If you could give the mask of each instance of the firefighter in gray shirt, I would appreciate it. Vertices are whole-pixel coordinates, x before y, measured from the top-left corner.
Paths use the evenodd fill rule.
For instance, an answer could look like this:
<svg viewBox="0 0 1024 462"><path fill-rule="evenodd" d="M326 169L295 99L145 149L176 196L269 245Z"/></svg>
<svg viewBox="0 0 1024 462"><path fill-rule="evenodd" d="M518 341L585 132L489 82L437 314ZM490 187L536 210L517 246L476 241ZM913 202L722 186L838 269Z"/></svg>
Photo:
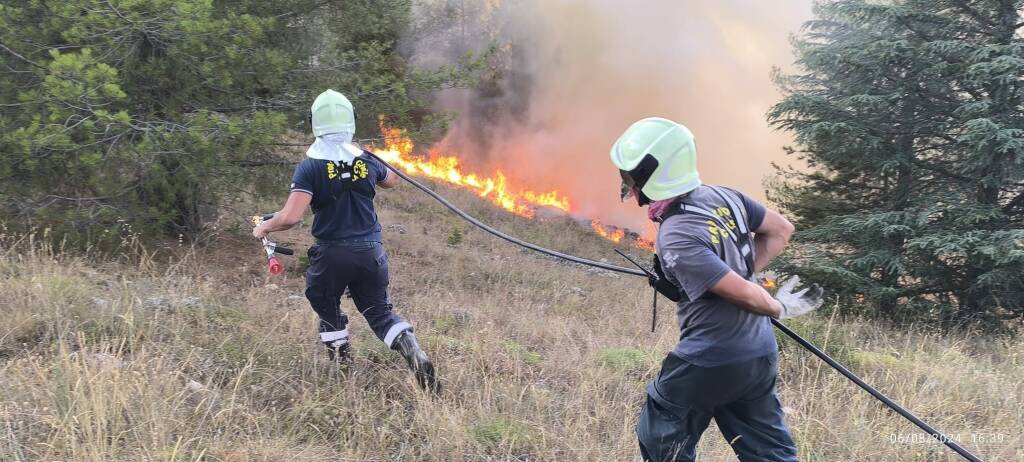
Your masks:
<svg viewBox="0 0 1024 462"><path fill-rule="evenodd" d="M783 250L794 228L785 218L736 190L702 184L697 173L694 137L686 127L666 119L646 118L632 125L615 143L610 153L623 178L623 198L635 195L639 205L647 205L649 218L660 224L656 251L665 279L662 283L679 303L677 312L681 333L679 342L665 360L658 377L647 386L648 397L637 426L641 455L645 461L694 461L697 443L712 417L741 461L796 461L796 448L784 418L775 388L778 350L769 317L784 318L807 313L821 305L821 291L817 286L794 291L799 282L795 276L784 282L774 297L757 284L754 275Z"/></svg>

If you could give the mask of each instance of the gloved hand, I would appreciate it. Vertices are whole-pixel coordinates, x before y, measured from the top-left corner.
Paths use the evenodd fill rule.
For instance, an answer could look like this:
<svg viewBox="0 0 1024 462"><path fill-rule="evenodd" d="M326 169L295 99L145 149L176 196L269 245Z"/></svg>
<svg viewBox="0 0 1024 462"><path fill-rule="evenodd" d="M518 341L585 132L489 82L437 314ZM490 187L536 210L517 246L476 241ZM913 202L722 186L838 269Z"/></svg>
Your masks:
<svg viewBox="0 0 1024 462"><path fill-rule="evenodd" d="M822 296L823 292L821 288L815 284L798 291L795 290L799 284L800 280L798 276L792 276L784 281L780 286L776 293L774 298L779 301L783 309L778 319L785 319L803 315L820 307L823 302Z"/></svg>
<svg viewBox="0 0 1024 462"><path fill-rule="evenodd" d="M653 270L657 277L649 276L649 285L674 302L679 302L683 297L678 288L666 278L661 265L656 253L653 258Z"/></svg>

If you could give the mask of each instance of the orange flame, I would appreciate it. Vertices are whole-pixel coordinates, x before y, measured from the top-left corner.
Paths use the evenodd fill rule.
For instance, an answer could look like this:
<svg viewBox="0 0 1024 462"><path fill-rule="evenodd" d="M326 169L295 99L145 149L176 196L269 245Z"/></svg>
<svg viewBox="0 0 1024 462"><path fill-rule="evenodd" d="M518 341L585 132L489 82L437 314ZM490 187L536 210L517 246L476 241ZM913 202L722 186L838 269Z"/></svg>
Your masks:
<svg viewBox="0 0 1024 462"><path fill-rule="evenodd" d="M641 237L638 237L636 240L635 245L637 248L651 252L655 252L655 241Z"/></svg>
<svg viewBox="0 0 1024 462"><path fill-rule="evenodd" d="M625 236L625 230L618 228L604 225L597 219L591 221L591 227L596 234L618 244Z"/></svg>
<svg viewBox="0 0 1024 462"><path fill-rule="evenodd" d="M496 170L492 177L463 172L458 158L431 150L429 157L416 156L412 154L414 145L403 129L386 127L381 116L380 127L384 137L384 147L373 150L379 157L410 174L423 176L456 185L472 191L481 197L517 215L528 218L533 218L538 207L551 207L570 213L572 208L568 198L556 191L541 193L524 189L513 190L510 186L507 178L501 170ZM591 226L595 233L613 242L621 242L625 236L625 229L607 226L596 220L592 220ZM642 238L638 238L635 244L639 248L653 251L653 243Z"/></svg>
<svg viewBox="0 0 1024 462"><path fill-rule="evenodd" d="M384 135L385 145L383 149L374 152L386 161L401 168L410 174L424 176L466 188L497 205L515 214L529 218L534 217L536 208L544 206L553 207L569 213L571 207L568 199L555 191L540 193L528 190L514 191L509 187L507 177L500 169L492 177L483 177L476 174L467 174L463 172L456 157L442 155L432 151L430 158L418 157L411 155L414 145L401 129L384 127L382 124L381 128Z"/></svg>

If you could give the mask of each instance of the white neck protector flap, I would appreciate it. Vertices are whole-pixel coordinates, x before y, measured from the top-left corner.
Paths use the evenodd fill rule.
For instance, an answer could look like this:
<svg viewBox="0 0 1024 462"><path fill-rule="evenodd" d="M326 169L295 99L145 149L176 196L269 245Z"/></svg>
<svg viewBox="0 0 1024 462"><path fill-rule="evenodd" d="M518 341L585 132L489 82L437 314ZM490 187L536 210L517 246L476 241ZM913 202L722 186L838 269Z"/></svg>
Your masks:
<svg viewBox="0 0 1024 462"><path fill-rule="evenodd" d="M344 133L338 133L326 134L316 138L315 142L308 149L306 155L310 158L336 162L351 163L354 159L362 154L362 150L358 147L351 143L352 137L352 133Z"/></svg>

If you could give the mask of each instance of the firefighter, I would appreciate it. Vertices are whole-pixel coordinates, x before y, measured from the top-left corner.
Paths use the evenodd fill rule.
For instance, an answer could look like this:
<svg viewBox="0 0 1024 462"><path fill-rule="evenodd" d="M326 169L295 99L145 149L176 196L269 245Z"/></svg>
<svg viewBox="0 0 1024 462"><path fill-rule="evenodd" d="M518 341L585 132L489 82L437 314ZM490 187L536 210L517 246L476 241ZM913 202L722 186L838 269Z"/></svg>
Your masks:
<svg viewBox="0 0 1024 462"><path fill-rule="evenodd" d="M308 250L309 266L306 277L306 297L319 318L319 337L332 360L351 362L348 317L340 310L340 299L347 289L356 306L378 338L405 358L421 387L436 390L438 386L433 365L419 346L411 325L394 313L388 292L389 276L387 255L382 244L382 232L373 203L377 187L394 188L399 178L373 158L351 143L355 128L355 112L349 100L339 92L328 90L317 96L312 106L310 119L315 141L307 151L307 157L295 169L288 199L282 210L253 229L252 235L259 239L271 232L289 229L299 222L308 205L315 213L311 231L317 243Z"/></svg>
<svg viewBox="0 0 1024 462"><path fill-rule="evenodd" d="M785 247L794 229L786 218L735 189L702 184L697 170L696 147L693 135L685 126L663 118L646 118L630 126L611 148L611 158L622 177L622 199L635 195L638 205L648 207L648 217L659 225L656 253L665 281L679 301L677 313L681 333L679 342L664 360L659 375L647 387L647 398L636 428L643 460L655 462L695 460L696 445L712 418L741 461L796 461L797 452L776 393L778 349L769 317L786 318L806 313L822 305L822 291L815 286L796 290L800 281L794 277L782 283L773 297L754 278Z"/></svg>

